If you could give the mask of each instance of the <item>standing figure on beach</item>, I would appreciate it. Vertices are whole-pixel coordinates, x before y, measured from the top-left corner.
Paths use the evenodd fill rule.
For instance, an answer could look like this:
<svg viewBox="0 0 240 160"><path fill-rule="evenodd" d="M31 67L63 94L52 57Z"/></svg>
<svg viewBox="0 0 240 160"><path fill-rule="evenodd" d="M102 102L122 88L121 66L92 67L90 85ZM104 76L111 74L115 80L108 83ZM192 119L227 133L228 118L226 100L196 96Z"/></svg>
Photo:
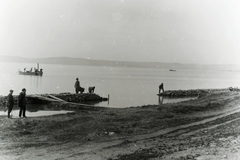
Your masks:
<svg viewBox="0 0 240 160"><path fill-rule="evenodd" d="M7 102L8 114L8 118L12 118L10 116L10 114L12 110L14 105L14 101L13 97L12 93L13 95L13 90L10 90L10 92L7 97Z"/></svg>
<svg viewBox="0 0 240 160"><path fill-rule="evenodd" d="M163 93L164 93L164 89L163 84L162 82L159 86L159 93L160 95L162 89Z"/></svg>
<svg viewBox="0 0 240 160"><path fill-rule="evenodd" d="M23 88L18 97L18 106L20 109L19 113L19 117L21 117L22 114L25 119L26 115L25 116L26 109L26 103L27 105L26 98L26 90L27 89Z"/></svg>
<svg viewBox="0 0 240 160"><path fill-rule="evenodd" d="M74 84L76 94L78 94L80 87L80 83L77 77L76 79L75 86Z"/></svg>

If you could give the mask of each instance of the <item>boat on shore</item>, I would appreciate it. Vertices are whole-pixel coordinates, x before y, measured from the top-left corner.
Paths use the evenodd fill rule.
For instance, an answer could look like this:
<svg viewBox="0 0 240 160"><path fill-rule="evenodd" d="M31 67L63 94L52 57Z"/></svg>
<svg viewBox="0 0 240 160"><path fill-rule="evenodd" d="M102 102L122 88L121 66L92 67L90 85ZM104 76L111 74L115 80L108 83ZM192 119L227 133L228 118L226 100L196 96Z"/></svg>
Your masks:
<svg viewBox="0 0 240 160"><path fill-rule="evenodd" d="M19 70L18 73L20 75L25 75L38 76L42 76L43 74L43 69L39 69L39 64L37 64L37 68L34 67L34 70L32 70L32 67L28 72L25 67L24 70L24 71Z"/></svg>

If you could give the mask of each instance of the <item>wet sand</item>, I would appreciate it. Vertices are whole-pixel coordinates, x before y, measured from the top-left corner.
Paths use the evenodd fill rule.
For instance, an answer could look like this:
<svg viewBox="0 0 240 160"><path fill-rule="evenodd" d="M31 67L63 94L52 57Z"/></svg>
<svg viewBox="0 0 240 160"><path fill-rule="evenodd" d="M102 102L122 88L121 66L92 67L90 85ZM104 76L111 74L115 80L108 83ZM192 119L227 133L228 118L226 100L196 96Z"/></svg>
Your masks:
<svg viewBox="0 0 240 160"><path fill-rule="evenodd" d="M165 160L196 159L213 159L238 159L240 156L240 124L240 92L227 90L222 92L207 93L204 95L192 100L177 103L156 105L147 105L140 107L122 108L110 108L94 107L90 108L84 107L72 107L77 108L74 113L70 113L63 115L58 115L43 117L9 119L4 116L0 116L0 137L1 141L0 154L0 159L48 159L52 160L63 159L78 160L76 159L103 160L117 159L122 160L161 159Z"/></svg>

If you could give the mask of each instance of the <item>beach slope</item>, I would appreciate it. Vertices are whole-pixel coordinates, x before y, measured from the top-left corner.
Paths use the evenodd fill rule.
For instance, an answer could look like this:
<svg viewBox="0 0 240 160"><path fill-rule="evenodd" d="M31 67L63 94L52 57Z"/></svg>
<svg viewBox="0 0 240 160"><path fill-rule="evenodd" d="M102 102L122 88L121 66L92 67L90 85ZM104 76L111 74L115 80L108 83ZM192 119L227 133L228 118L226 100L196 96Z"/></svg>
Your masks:
<svg viewBox="0 0 240 160"><path fill-rule="evenodd" d="M0 159L8 159L41 160L45 159L52 160L66 159L75 160L79 159L100 160L133 160L150 159L154 160L161 159L166 160L199 159L231 159L231 160L240 158L240 126L240 92L236 91L225 91L221 92L209 93L192 100L177 103L157 105L148 105L140 107L136 107L117 109L112 108L76 109L74 113L44 117L7 119L5 115L0 117L0 137L1 141L0 150Z"/></svg>

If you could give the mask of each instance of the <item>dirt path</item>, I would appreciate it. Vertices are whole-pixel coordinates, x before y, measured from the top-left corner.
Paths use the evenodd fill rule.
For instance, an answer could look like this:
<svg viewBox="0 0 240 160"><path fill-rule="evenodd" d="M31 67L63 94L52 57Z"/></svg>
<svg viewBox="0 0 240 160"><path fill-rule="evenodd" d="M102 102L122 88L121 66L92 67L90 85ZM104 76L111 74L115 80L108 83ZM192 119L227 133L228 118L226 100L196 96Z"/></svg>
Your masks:
<svg viewBox="0 0 240 160"><path fill-rule="evenodd" d="M92 146L84 147L85 148L91 148L90 152L85 150L80 153L84 155L85 159L105 159L109 157L114 157L120 153L123 154L128 154L140 149L144 149L147 143L146 141L150 142L154 139L162 135L168 134L172 132L179 131L183 131L182 135L186 129L190 127L195 126L203 125L210 122L217 120L236 113L240 112L240 108L236 106L236 108L223 114L197 122L191 123L186 125L182 125L165 129L149 134L142 135L138 135L133 137L123 138L125 139L121 141L122 138L109 142L103 142L103 143ZM240 118L236 119L234 119L226 122L211 126L207 126L207 130L208 129L209 129L220 126L221 125L226 125L229 123L233 121L239 120ZM188 135L192 135L196 131L192 131L190 132L189 133L188 131ZM206 128L200 128L202 129L198 129L198 131L206 129Z"/></svg>
<svg viewBox="0 0 240 160"><path fill-rule="evenodd" d="M172 136L188 137L192 135L207 129L211 129L216 128L222 125L227 125L233 121L240 120L237 118L211 125L207 124L212 122L217 121L234 114L240 112L240 107L235 107L230 110L218 112L219 113L215 112L215 116L204 120L180 126L163 129L153 133L149 134L140 135L136 135L132 137L118 137L117 135L113 135L109 141L99 142L98 143L88 142L82 145L77 142L65 143L66 144L57 145L57 143L49 142L46 143L53 144L48 147L40 148L37 149L33 148L29 148L24 152L11 155L7 154L0 154L6 156L0 156L1 159L17 159L20 155L21 159L25 160L30 159L42 160L43 159L53 160L60 159L68 159L73 160L77 159L92 160L104 160L110 157L117 159L118 155L129 155L137 151L141 150L145 150L151 148L155 146L159 143L166 143L166 140L160 137L165 135ZM197 126L197 129L191 129L191 127L194 127ZM30 144L33 143L38 143L36 142L25 142ZM5 153L2 150L1 153Z"/></svg>
<svg viewBox="0 0 240 160"><path fill-rule="evenodd" d="M97 140L89 140L83 141L81 137L66 139L70 141L58 141L53 138L47 137L55 134L48 132L44 137L33 131L29 135L23 136L14 140L14 137L6 138L7 133L12 135L16 132L19 133L19 127L15 132L13 127L17 124L24 127L28 126L32 129L36 129L29 124L42 123L43 129L45 122L50 123L55 122L49 127L56 127L56 131L66 133L61 135L72 135L67 131L63 130L63 123L79 127L76 123L68 123L74 121L81 122L85 119L78 119L85 115L87 119L94 120L91 116L95 116L99 114L112 118L119 120L121 119L120 123L125 122L123 117L119 117L113 111L85 112L79 112L78 114L45 120L43 119L38 120L32 119L25 120L21 119L6 121L0 125L3 129L9 129L2 125L10 125L7 123L11 122L12 126L9 131L1 132L0 137L0 159L13 160L46 160L60 160L62 159L75 160L79 159L84 160L130 160L161 159L165 160L202 159L227 159L234 160L240 157L240 139L239 135L240 131L240 110L239 106L240 102L240 93L231 93L218 95L211 97L214 101L212 106L216 105L217 109L213 108L210 113L209 109L200 112L196 112L181 114L177 116L177 120L181 120L181 116L196 120L196 117L204 120L186 123L182 122L177 124L185 124L174 127L168 127L148 134L141 134L129 136L120 136L120 134L114 132L106 137L98 137ZM135 111L127 110L122 112L123 116L131 111L130 116L139 112L145 114L154 112L163 114L163 111L157 112L156 106L155 109L140 109ZM194 106L203 105L199 107L205 106L205 99L201 99ZM129 121L134 119L124 117ZM144 122L150 117L143 118ZM189 105L189 103L185 103L181 106ZM154 123L154 119L149 122ZM24 133L28 134L27 129ZM172 112L166 112L167 115ZM74 127L72 131L77 130ZM217 107L220 103L221 107ZM195 102L190 102L191 105ZM161 119L163 122L165 119Z"/></svg>

